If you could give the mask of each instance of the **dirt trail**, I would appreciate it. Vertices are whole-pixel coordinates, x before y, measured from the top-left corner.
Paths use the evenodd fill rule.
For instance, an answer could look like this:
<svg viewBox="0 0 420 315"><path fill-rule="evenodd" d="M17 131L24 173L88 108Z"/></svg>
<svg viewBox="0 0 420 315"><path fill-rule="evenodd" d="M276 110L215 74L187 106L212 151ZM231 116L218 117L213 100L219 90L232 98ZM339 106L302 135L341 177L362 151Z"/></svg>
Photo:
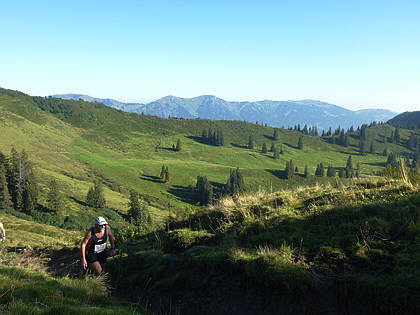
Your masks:
<svg viewBox="0 0 420 315"><path fill-rule="evenodd" d="M33 248L29 246L22 249L16 250L15 257L11 260L9 264L22 266L36 270L43 270L55 277L62 277L67 276L73 278L81 277L82 273L80 259L80 250L77 248L71 248L60 246L55 246L44 248Z"/></svg>

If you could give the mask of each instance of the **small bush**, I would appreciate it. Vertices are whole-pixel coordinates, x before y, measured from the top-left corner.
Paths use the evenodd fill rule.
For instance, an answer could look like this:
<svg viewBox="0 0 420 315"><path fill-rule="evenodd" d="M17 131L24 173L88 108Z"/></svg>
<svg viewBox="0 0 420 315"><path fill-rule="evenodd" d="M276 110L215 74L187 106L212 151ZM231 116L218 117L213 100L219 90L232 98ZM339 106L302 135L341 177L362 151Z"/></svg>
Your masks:
<svg viewBox="0 0 420 315"><path fill-rule="evenodd" d="M187 229L179 229L168 232L166 241L164 247L166 251L181 251L189 248L194 245L202 245L208 243L215 235L206 231L194 231Z"/></svg>

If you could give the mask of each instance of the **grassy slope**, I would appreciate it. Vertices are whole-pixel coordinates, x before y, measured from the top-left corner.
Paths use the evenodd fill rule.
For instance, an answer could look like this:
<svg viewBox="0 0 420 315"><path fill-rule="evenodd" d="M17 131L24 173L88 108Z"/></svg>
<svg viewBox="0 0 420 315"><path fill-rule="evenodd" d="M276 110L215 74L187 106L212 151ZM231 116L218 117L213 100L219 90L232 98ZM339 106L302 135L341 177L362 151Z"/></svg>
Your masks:
<svg viewBox="0 0 420 315"><path fill-rule="evenodd" d="M306 136L304 150L296 149L300 133L283 129L280 133L280 140L274 143L283 147L284 153L279 160L274 160L270 154L261 154L257 149L251 150L245 148L251 133L259 150L264 141L270 147L273 128L236 121L223 121L164 119L156 117L126 113L95 103L33 98L23 94L4 90L0 93L1 129L7 137L0 138L0 150L8 152L12 145L28 150L40 173L41 182L45 185L50 177L57 178L67 194L67 205L64 215L87 210L74 200L83 201L93 177L100 177L113 190L105 188L106 197L110 206L125 212L127 207L127 190L132 187L146 197L151 196L153 201L152 214L161 221L171 206L184 207L186 202L194 202L191 187L195 185L196 175L205 175L217 185L225 184L231 168L239 166L250 189L279 189L288 185L302 185L303 179L299 176L291 181L279 179L287 161L292 159L302 174L305 165L309 166L309 172L313 174L318 163L323 162L325 166L344 167L349 154L353 154L353 164L361 163L361 174L367 175L382 168L386 158L379 154L369 154L363 157L358 155L358 141L356 133L350 139L350 144L348 148L328 143L321 138ZM385 146L394 151L409 151L404 147L383 143L384 137L389 136L393 128L388 125L368 129L375 139L375 150L381 154ZM223 130L226 144L223 148L200 143L196 137L200 136L203 129ZM169 165L170 183L162 183L154 177L159 175L162 164ZM182 142L182 152L177 153L169 150L179 138ZM306 182L325 181L325 179L313 178ZM408 138L408 132L401 131L403 140ZM156 143L160 143L159 152L155 152Z"/></svg>
<svg viewBox="0 0 420 315"><path fill-rule="evenodd" d="M174 223L168 231L126 244L125 254L112 262L112 273L119 290L131 295L134 300L139 294L153 297L166 307L177 309L182 313L199 313L211 310L215 313L256 313L271 314L322 313L326 310L332 314L415 314L420 306L420 195L419 190L398 182L370 182L358 182L348 187L337 188L319 186L269 194L263 193L242 196L235 200L228 198L183 222ZM134 290L148 286L147 292Z"/></svg>
<svg viewBox="0 0 420 315"><path fill-rule="evenodd" d="M79 200L84 200L92 181L90 167L71 157L65 148L69 144L84 131L60 120L49 114L43 112L37 108L24 97L13 98L0 94L0 126L2 137L0 137L0 150L7 154L13 146L19 151L25 149L28 153L30 160L34 162L41 188L45 188L50 178L55 178L59 183L67 197L73 197ZM105 188L109 206L116 208L124 208L128 201L122 196ZM66 197L65 201L66 205L63 215L71 214L80 210L80 205Z"/></svg>
<svg viewBox="0 0 420 315"><path fill-rule="evenodd" d="M318 163L323 162L325 166L344 167L349 154L353 155L354 167L360 162L362 175L368 175L383 168L386 158L380 154L369 154L363 157L359 155L357 145L359 140L351 138L351 147L346 148L328 143L319 138L306 136L304 151L296 149L299 133L283 130L276 145L282 145L284 153L279 160L274 160L271 153L263 154L256 149L250 150L245 148L249 134L252 134L260 149L263 142L270 146L273 129L240 122L212 122L195 120L187 121L171 121L146 116L137 118L148 124L153 120L156 125L173 123L172 131L163 131L161 136L145 132L132 132L130 137L122 137L117 146L115 140L105 134L87 135L72 142L67 148L72 156L88 163L119 182L123 182L143 193L153 195L179 205L174 196L181 201L188 201L188 187L195 186L196 175L206 175L210 181L220 184L226 183L231 168L240 167L246 182L255 189L259 187L276 190L290 183L278 178L278 170L284 170L286 162L292 159L302 175L305 165L309 166L309 172L313 174ZM224 129L227 145L223 147L210 146L191 139L191 136L197 136L211 124L213 129ZM368 130L377 140L375 144L376 152L382 153L385 147L395 151L409 151L400 146L382 143L382 136L390 134L393 127L383 126ZM162 164L168 165L171 177L170 183L166 184L151 180L141 175L159 176ZM177 142L177 138L182 140L182 152L177 153L167 149ZM156 139L160 139L163 149L156 153L154 149ZM177 131L179 124L183 124L184 132ZM97 146L98 142L106 143L105 147ZM403 133L403 138L408 136ZM301 185L301 180L296 181Z"/></svg>
<svg viewBox="0 0 420 315"><path fill-rule="evenodd" d="M134 308L124 305L113 297L107 297L106 288L100 281L89 278L85 280L64 278L54 278L42 272L18 267L12 267L0 265L0 313L5 314L106 314L132 314L140 312Z"/></svg>
<svg viewBox="0 0 420 315"><path fill-rule="evenodd" d="M126 305L114 298L109 296L108 286L103 279L86 278L86 279L55 278L42 271L37 271L26 268L2 265L15 258L14 249L29 246L36 248L41 248L59 245L72 247L80 242L82 236L79 232L67 231L54 227L18 218L8 214L0 214L0 219L6 230L6 240L0 243L0 314L79 314L83 313L100 314L127 314L142 313L140 309Z"/></svg>
<svg viewBox="0 0 420 315"><path fill-rule="evenodd" d="M81 233L74 231L67 231L51 226L41 224L23 219L20 219L12 215L0 213L0 222L2 222L6 230L7 239L4 241L3 246L10 247L24 247L29 245L33 247L42 247L56 245L73 245L81 239Z"/></svg>

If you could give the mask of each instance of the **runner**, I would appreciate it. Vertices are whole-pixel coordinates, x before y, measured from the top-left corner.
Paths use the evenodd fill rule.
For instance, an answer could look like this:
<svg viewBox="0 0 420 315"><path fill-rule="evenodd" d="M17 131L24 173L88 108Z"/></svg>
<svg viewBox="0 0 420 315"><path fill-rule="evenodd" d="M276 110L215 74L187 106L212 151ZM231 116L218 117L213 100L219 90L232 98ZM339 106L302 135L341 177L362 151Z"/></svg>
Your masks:
<svg viewBox="0 0 420 315"><path fill-rule="evenodd" d="M4 228L2 222L0 222L0 240L5 240L6 238L6 236Z"/></svg>
<svg viewBox="0 0 420 315"><path fill-rule="evenodd" d="M101 275L104 269L106 262L107 256L106 249L106 245L108 237L111 245L111 256L114 257L115 253L115 247L114 238L110 227L106 221L101 215L95 219L95 226L91 228L87 231L86 235L81 244L82 264L83 269L87 268L89 263L89 267L94 273L97 276Z"/></svg>

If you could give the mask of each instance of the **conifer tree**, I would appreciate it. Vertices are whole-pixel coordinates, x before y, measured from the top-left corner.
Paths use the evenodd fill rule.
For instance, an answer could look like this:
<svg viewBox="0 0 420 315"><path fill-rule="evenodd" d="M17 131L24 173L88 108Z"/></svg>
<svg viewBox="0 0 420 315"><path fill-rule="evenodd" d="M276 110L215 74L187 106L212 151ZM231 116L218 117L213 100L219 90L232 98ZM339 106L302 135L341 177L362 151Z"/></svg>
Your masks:
<svg viewBox="0 0 420 315"><path fill-rule="evenodd" d="M361 140L365 141L367 138L366 132L367 126L368 125L364 124L361 126L360 133L360 137L359 135L360 140Z"/></svg>
<svg viewBox="0 0 420 315"><path fill-rule="evenodd" d="M102 209L105 207L106 201L104 195L102 182L96 180L95 182L94 180L94 207L98 209Z"/></svg>
<svg viewBox="0 0 420 315"><path fill-rule="evenodd" d="M346 177L346 172L344 168L340 168L339 173L339 177L342 178Z"/></svg>
<svg viewBox="0 0 420 315"><path fill-rule="evenodd" d="M224 146L224 141L225 143L223 131L222 130L218 130L217 132L216 143L217 141L216 145L219 146Z"/></svg>
<svg viewBox="0 0 420 315"><path fill-rule="evenodd" d="M138 217L140 217L141 205L139 201L139 197L137 192L133 190L131 190L130 193L130 197L128 214L132 219L137 220Z"/></svg>
<svg viewBox="0 0 420 315"><path fill-rule="evenodd" d="M324 163L320 163L320 177L324 177L325 175L325 170L323 164Z"/></svg>
<svg viewBox="0 0 420 315"><path fill-rule="evenodd" d="M196 191L198 195L198 201L199 199L201 205L205 205L210 204L213 202L213 188L206 176L199 176L201 175L197 176Z"/></svg>
<svg viewBox="0 0 420 315"><path fill-rule="evenodd" d="M239 170L239 167L235 170L231 169L229 178L226 185L225 186L225 190L227 194L234 195L243 191L244 189L244 182L241 174Z"/></svg>
<svg viewBox="0 0 420 315"><path fill-rule="evenodd" d="M134 224L139 226L146 227L152 223L151 217L149 212L147 206L140 201L139 199L139 195L136 191L132 190L130 192L130 197L128 214L131 220Z"/></svg>
<svg viewBox="0 0 420 315"><path fill-rule="evenodd" d="M401 143L400 142L400 128L397 124L394 135L394 140L393 142L397 144Z"/></svg>
<svg viewBox="0 0 420 315"><path fill-rule="evenodd" d="M408 146L410 149L411 150L415 150L417 142L417 140L414 134L412 133L411 133L409 138L408 141Z"/></svg>
<svg viewBox="0 0 420 315"><path fill-rule="evenodd" d="M252 136L250 134L248 144L248 149L254 149L254 144Z"/></svg>
<svg viewBox="0 0 420 315"><path fill-rule="evenodd" d="M304 177L307 178L309 177L308 167L309 166L305 165L304 172Z"/></svg>
<svg viewBox="0 0 420 315"><path fill-rule="evenodd" d="M266 143L263 143L262 147L262 151L261 152L265 154L266 152L267 154L267 150Z"/></svg>
<svg viewBox="0 0 420 315"><path fill-rule="evenodd" d="M181 150L181 143L180 139L177 140L176 149L174 149L178 152L182 151Z"/></svg>
<svg viewBox="0 0 420 315"><path fill-rule="evenodd" d="M22 210L28 214L30 214L37 208L38 194L37 184L33 175L30 175L25 182L22 197L23 204L23 208Z"/></svg>
<svg viewBox="0 0 420 315"><path fill-rule="evenodd" d="M169 170L167 165L165 168L164 176L163 178L164 182L169 182L169 178L170 178L169 174Z"/></svg>
<svg viewBox="0 0 420 315"><path fill-rule="evenodd" d="M369 153L374 154L375 153L374 142L372 141L370 145L369 152Z"/></svg>
<svg viewBox="0 0 420 315"><path fill-rule="evenodd" d="M347 161L346 168L345 167L346 177L348 178L353 177L354 170L353 169L352 160L352 156L350 155Z"/></svg>
<svg viewBox="0 0 420 315"><path fill-rule="evenodd" d="M336 171L334 167L330 166L328 166L327 172L327 176L330 177L335 177L335 175Z"/></svg>
<svg viewBox="0 0 420 315"><path fill-rule="evenodd" d="M204 205L212 204L213 202L213 188L211 184L207 181L204 184L203 188L202 203Z"/></svg>
<svg viewBox="0 0 420 315"><path fill-rule="evenodd" d="M344 141L344 146L347 147L349 146L349 138L347 133L346 133Z"/></svg>
<svg viewBox="0 0 420 315"><path fill-rule="evenodd" d="M203 142L207 142L208 134L206 129L203 129L201 137Z"/></svg>
<svg viewBox="0 0 420 315"><path fill-rule="evenodd" d="M105 207L106 201L104 196L102 183L96 180L94 182L94 186L89 188L86 199L86 203L90 206L98 209L102 209Z"/></svg>
<svg viewBox="0 0 420 315"><path fill-rule="evenodd" d="M275 144L273 142L271 145L270 152L274 152L275 148Z"/></svg>
<svg viewBox="0 0 420 315"><path fill-rule="evenodd" d="M294 175L294 171L295 171L294 167L293 162L291 159L290 161L286 163L285 171L287 178L288 179L290 180Z"/></svg>
<svg viewBox="0 0 420 315"><path fill-rule="evenodd" d="M0 164L0 210L6 210L11 208L12 206L11 198L9 194L8 186L6 178L6 173L5 168L3 164Z"/></svg>
<svg viewBox="0 0 420 315"><path fill-rule="evenodd" d="M394 133L392 130L390 137L389 138L389 143L394 143L395 140Z"/></svg>
<svg viewBox="0 0 420 315"><path fill-rule="evenodd" d="M361 139L359 142L359 148L360 154L364 156L365 154L366 156L366 143L365 141Z"/></svg>
<svg viewBox="0 0 420 315"><path fill-rule="evenodd" d="M279 132L277 128L275 128L274 131L273 136L273 140L277 141L278 139L279 141Z"/></svg>
<svg viewBox="0 0 420 315"><path fill-rule="evenodd" d="M165 169L166 169L164 164L163 164L161 169L160 176L158 176L162 179L164 179L165 173Z"/></svg>
<svg viewBox="0 0 420 315"><path fill-rule="evenodd" d="M346 136L343 128L340 133L340 139L339 141L341 145L346 146L345 143L345 138Z"/></svg>
<svg viewBox="0 0 420 315"><path fill-rule="evenodd" d="M315 172L315 176L322 177L324 176L324 167L322 163L318 164Z"/></svg>
<svg viewBox="0 0 420 315"><path fill-rule="evenodd" d="M59 190L58 184L57 183L55 179L51 179L49 183L49 187L48 198L47 198L49 209L50 209L54 212L57 213L61 210L62 200L62 196Z"/></svg>
<svg viewBox="0 0 420 315"><path fill-rule="evenodd" d="M348 159L346 164L346 168L348 168L353 169L352 160L352 156L350 155Z"/></svg>
<svg viewBox="0 0 420 315"><path fill-rule="evenodd" d="M303 136L300 136L298 142L298 147L301 151L303 148Z"/></svg>
<svg viewBox="0 0 420 315"><path fill-rule="evenodd" d="M274 150L273 158L275 159L279 159L280 158L280 154L279 149L278 147L275 147Z"/></svg>

